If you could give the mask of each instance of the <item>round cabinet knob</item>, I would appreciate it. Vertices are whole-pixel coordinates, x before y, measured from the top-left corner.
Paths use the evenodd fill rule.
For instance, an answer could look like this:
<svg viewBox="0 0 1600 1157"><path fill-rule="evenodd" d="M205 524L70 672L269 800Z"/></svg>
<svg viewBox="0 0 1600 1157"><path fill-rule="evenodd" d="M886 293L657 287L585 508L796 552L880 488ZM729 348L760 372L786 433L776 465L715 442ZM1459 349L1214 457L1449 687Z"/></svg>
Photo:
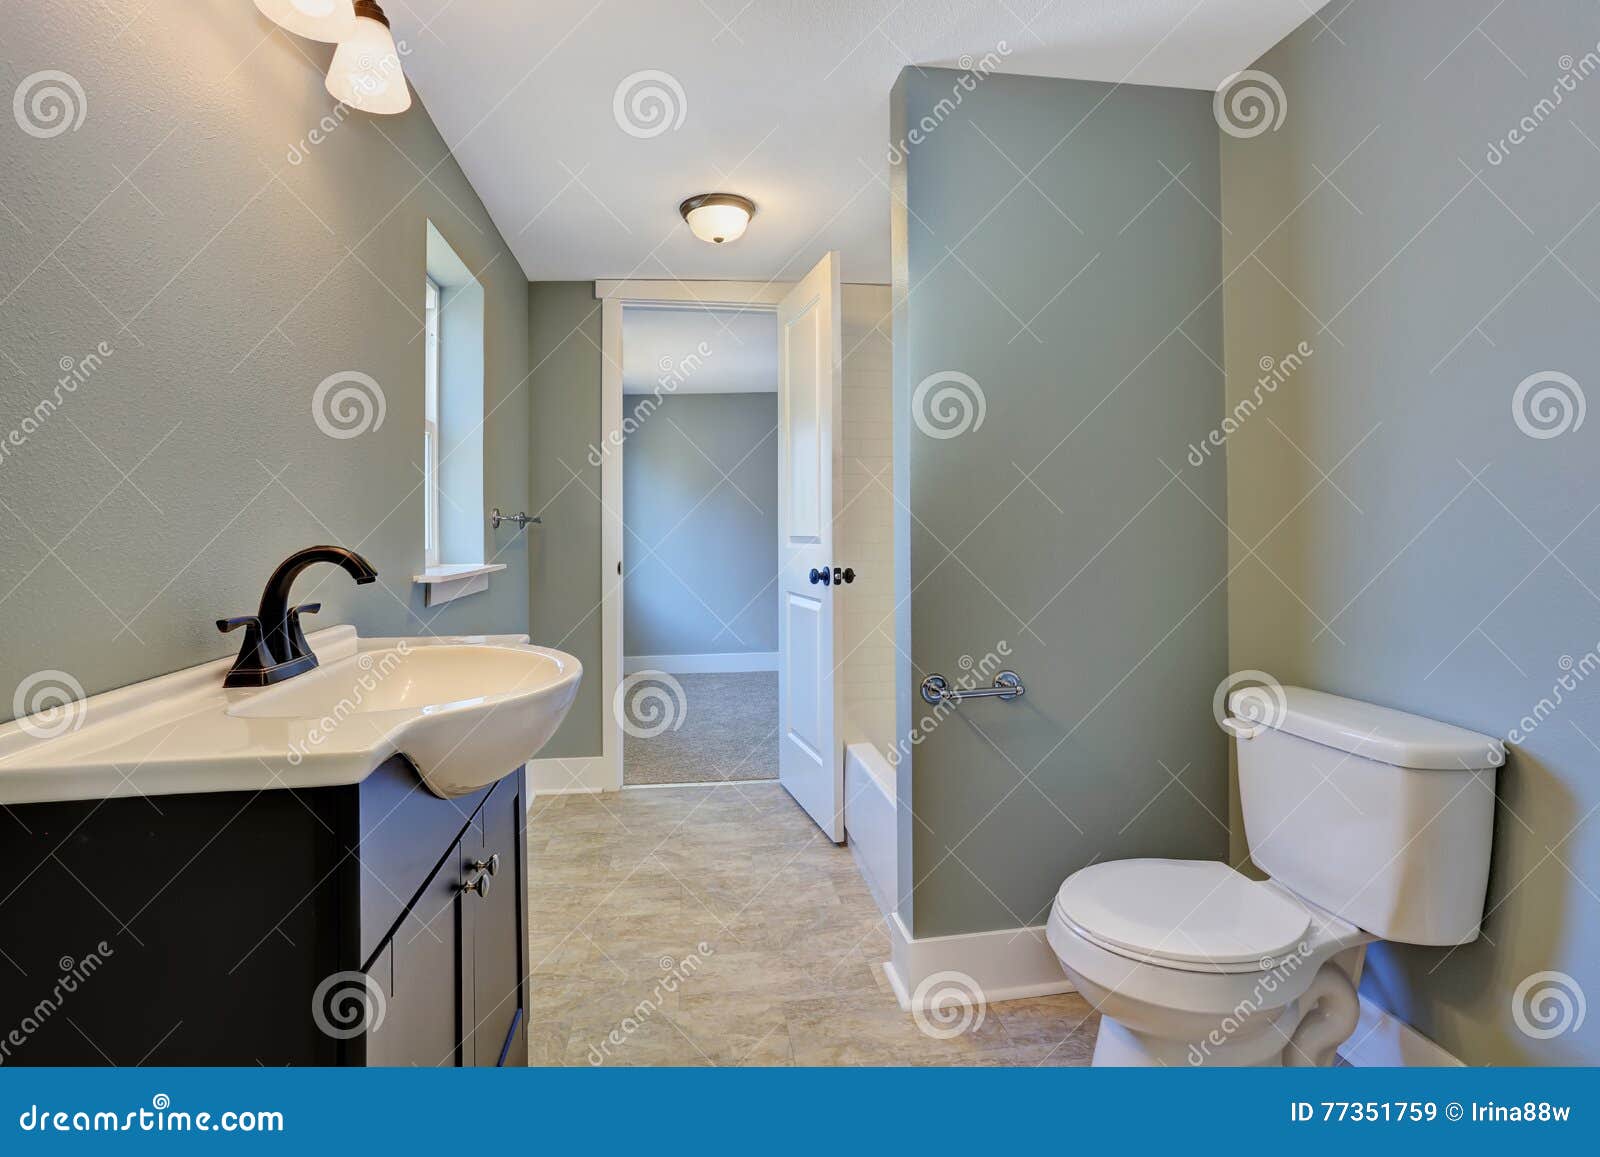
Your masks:
<svg viewBox="0 0 1600 1157"><path fill-rule="evenodd" d="M471 862L469 866L471 871L486 872L491 876L497 875L500 864L500 857L498 853L489 855L488 860L476 859Z"/></svg>
<svg viewBox="0 0 1600 1157"><path fill-rule="evenodd" d="M481 898L485 898L489 895L491 888L491 877L486 871L481 871L476 877L461 886L461 894L475 893Z"/></svg>

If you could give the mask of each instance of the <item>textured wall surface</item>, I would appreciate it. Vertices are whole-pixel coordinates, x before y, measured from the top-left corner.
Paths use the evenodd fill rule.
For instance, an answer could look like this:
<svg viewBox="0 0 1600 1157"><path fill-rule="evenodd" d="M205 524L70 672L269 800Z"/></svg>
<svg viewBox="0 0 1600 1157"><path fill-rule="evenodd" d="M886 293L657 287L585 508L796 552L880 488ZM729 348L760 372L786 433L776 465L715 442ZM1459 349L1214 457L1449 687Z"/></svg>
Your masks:
<svg viewBox="0 0 1600 1157"><path fill-rule="evenodd" d="M0 43L0 90L19 97L24 113L0 116L0 624L0 719L13 714L13 690L40 669L64 670L91 694L234 652L238 641L217 634L214 618L253 611L270 568L296 548L327 541L358 549L376 565L381 584L358 588L332 567L304 575L295 595L325 603L316 625L353 622L366 634L525 630L528 574L523 539L504 529L489 541L493 559L508 565L484 593L429 612L410 578L422 565L422 321L426 223L431 219L484 284L488 501L515 509L528 497L527 282L419 103L395 119L340 112L321 84L330 47L296 40L235 0L146 7L129 26L92 7L45 5L8 16ZM337 405L338 382L319 398L320 383L345 372L368 375L372 384L347 382L369 407ZM50 87L66 95L65 120L51 119Z"/></svg>
<svg viewBox="0 0 1600 1157"><path fill-rule="evenodd" d="M1501 773L1488 915L1482 940L1452 951L1379 945L1370 952L1362 991L1471 1064L1600 1062L1600 1019L1540 1041L1517 1027L1538 989L1583 984L1594 997L1600 911L1591 882L1600 877L1599 680L1584 681L1599 667L1600 426L1580 419L1584 392L1593 393L1600 311L1600 13L1593 4L1357 0L1334 15L1331 34L1308 22L1255 65L1280 84L1286 107L1278 130L1223 141L1228 407L1256 406L1226 441L1233 573L1229 585L1231 666L1511 737L1511 758ZM1312 352L1277 384L1260 389L1267 358L1281 366L1303 341Z"/></svg>
<svg viewBox="0 0 1600 1157"><path fill-rule="evenodd" d="M529 287L530 333L532 506L544 524L530 533L529 632L537 642L570 652L584 665L585 678L567 718L541 754L549 759L600 755L604 695L600 684L602 587L600 469L596 448L601 442L601 311L592 282L535 282Z"/></svg>
<svg viewBox="0 0 1600 1157"><path fill-rule="evenodd" d="M624 651L625 655L702 654L777 651L777 394L768 392L666 395L632 395L624 399L624 410L647 398L652 407L626 439L624 459Z"/></svg>
<svg viewBox="0 0 1600 1157"><path fill-rule="evenodd" d="M913 887L907 890L918 937L1042 923L1062 878L1093 860L1134 856L1218 857L1227 850L1225 740L1211 717L1211 694L1226 671L1224 473L1220 460L1192 470L1184 461L1189 442L1217 422L1222 407L1218 136L1208 93L906 69L894 94L902 160L906 203L897 206L895 350L896 477L904 467L904 589L910 591L910 678L901 689L922 739L909 760ZM1016 668L1028 688L1023 701L969 703L940 721L913 693L928 672L987 684L999 666Z"/></svg>

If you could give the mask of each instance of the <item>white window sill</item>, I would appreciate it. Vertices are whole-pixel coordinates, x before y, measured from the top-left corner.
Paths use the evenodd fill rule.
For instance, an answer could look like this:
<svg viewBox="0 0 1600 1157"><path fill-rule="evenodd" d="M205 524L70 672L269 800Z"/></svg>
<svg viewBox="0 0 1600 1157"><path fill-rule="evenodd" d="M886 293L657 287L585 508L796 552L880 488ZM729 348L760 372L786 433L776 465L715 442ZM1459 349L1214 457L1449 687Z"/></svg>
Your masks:
<svg viewBox="0 0 1600 1157"><path fill-rule="evenodd" d="M422 573L413 576L413 582L423 586L425 606L434 606L487 590L489 574L507 569L506 564L464 563L460 564L442 564L426 568Z"/></svg>

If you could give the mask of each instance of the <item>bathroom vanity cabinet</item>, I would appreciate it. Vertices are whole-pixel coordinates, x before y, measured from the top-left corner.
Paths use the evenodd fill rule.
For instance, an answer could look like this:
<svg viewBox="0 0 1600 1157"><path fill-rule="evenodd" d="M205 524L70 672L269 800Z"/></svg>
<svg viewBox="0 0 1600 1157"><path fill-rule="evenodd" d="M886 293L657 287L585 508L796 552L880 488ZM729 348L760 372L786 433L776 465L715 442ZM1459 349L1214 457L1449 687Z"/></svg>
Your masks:
<svg viewBox="0 0 1600 1157"><path fill-rule="evenodd" d="M445 801L427 792L407 759L395 755L356 785L10 805L0 846L0 947L0 1061L6 1064L227 1065L521 1065L527 1063L524 788L521 768L471 795Z"/></svg>

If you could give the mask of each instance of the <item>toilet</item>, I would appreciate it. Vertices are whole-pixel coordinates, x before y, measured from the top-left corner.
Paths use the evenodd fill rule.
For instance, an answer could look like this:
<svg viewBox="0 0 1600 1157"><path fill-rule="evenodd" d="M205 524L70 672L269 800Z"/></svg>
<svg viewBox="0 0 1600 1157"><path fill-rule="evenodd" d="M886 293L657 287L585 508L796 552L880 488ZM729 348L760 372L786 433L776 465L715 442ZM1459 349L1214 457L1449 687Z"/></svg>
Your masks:
<svg viewBox="0 0 1600 1157"><path fill-rule="evenodd" d="M1359 1020L1358 983L1366 946L1377 940L1442 947L1468 943L1479 935L1489 870L1496 770L1506 758L1501 741L1456 726L1311 689L1251 687L1230 694L1224 727L1236 740L1242 813L1252 861L1271 878L1255 880L1218 861L1136 859L1095 863L1065 879L1052 907L1046 935L1072 982L1102 1014L1094 1065L1250 1066L1330 1065Z"/></svg>

